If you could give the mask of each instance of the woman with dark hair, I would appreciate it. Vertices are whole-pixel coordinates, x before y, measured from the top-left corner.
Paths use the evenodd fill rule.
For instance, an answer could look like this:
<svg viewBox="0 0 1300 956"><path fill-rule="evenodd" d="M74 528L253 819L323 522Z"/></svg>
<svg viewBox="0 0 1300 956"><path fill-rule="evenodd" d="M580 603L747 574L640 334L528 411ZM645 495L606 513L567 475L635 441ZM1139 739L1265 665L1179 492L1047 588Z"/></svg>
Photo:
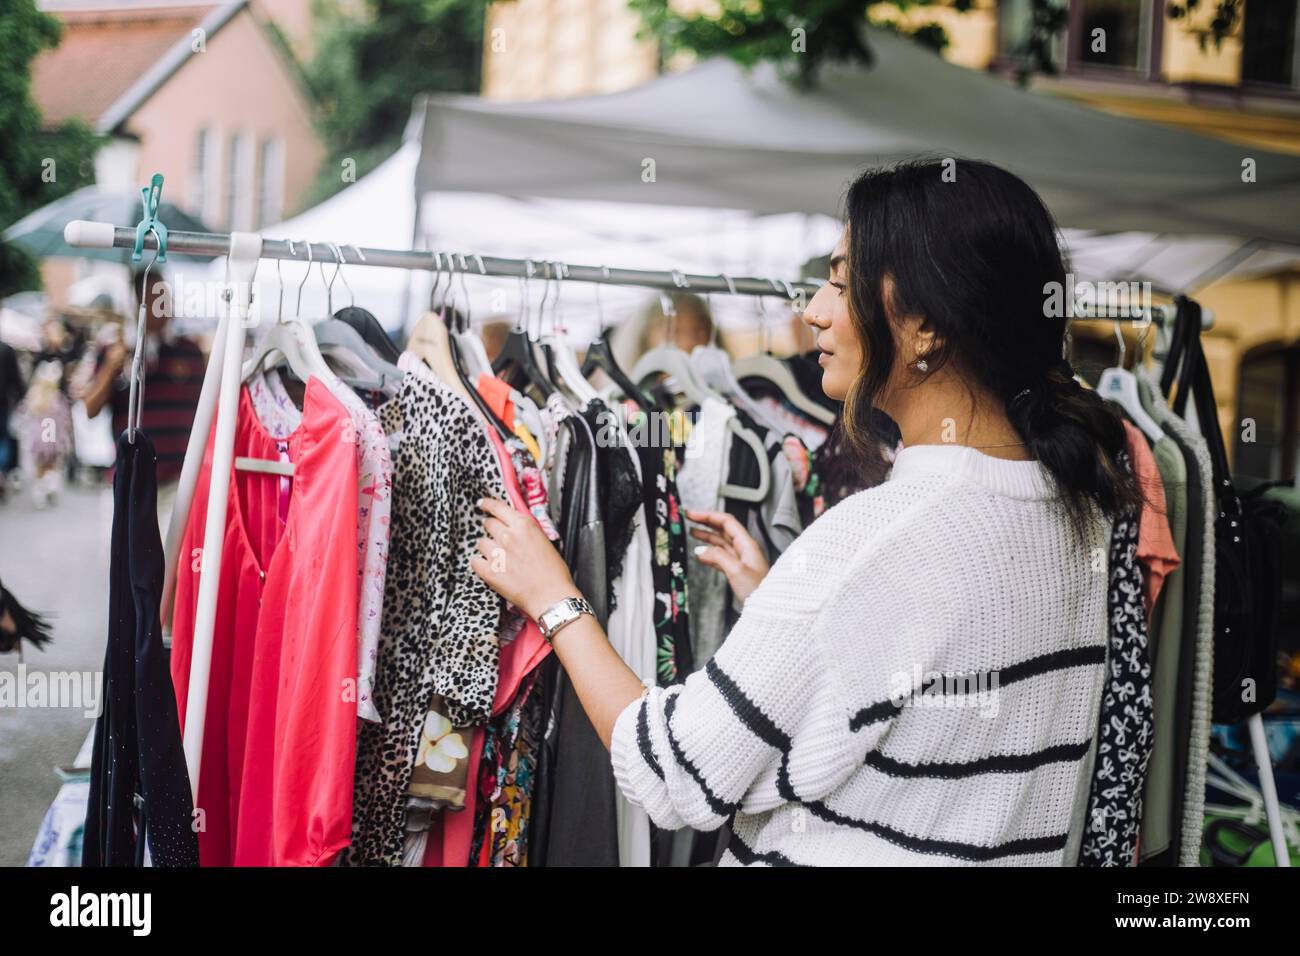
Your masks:
<svg viewBox="0 0 1300 956"><path fill-rule="evenodd" d="M611 648L552 546L528 520L497 501L485 501L486 534L472 563L480 577L544 626L611 758L619 787L662 828L732 826L724 864L1071 864L1078 858L1107 641L1107 551L1112 519L1135 502L1136 488L1120 459L1126 443L1122 424L1100 399L1077 384L1063 356L1066 317L1052 307L1068 289L1055 226L1040 198L1017 177L988 163L915 162L864 174L848 190L846 230L832 256L830 281L812 299L803 318L815 330L825 393L845 402L847 434L860 441L874 406L896 421L904 442L887 481L840 501L806 529L769 571L755 544L729 515L693 514L705 561L725 574L745 609L715 658L679 686L644 688Z"/></svg>

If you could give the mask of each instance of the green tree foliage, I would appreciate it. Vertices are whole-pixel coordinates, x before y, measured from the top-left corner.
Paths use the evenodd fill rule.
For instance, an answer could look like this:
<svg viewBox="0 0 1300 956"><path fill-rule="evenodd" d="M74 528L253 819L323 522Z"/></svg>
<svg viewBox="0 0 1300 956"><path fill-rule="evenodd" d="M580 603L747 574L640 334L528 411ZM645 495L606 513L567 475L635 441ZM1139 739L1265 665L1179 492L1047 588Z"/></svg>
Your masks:
<svg viewBox="0 0 1300 956"><path fill-rule="evenodd" d="M1170 19L1186 22L1186 29L1197 37L1200 48L1204 53L1211 41L1217 51L1221 50L1223 40L1232 33L1239 19L1242 9L1241 0L1219 0L1212 4L1207 4L1209 12L1199 24L1192 22L1202 7L1199 0L1185 0L1181 3L1172 2L1167 5L1167 14Z"/></svg>
<svg viewBox="0 0 1300 956"><path fill-rule="evenodd" d="M329 154L308 200L309 205L328 197L348 183L341 177L344 161L352 159L358 179L388 157L398 147L416 95L425 92L475 92L479 89L486 0L363 0L347 4L332 0L319 0L315 8L318 50L304 72L319 106L318 130Z"/></svg>
<svg viewBox="0 0 1300 956"><path fill-rule="evenodd" d="M630 8L640 15L644 28L641 35L655 38L668 56L685 50L703 57L724 54L748 68L762 61L773 62L784 77L803 88L815 85L820 65L828 60L871 64L872 54L862 34L870 0L718 0L705 12L681 13L670 0L628 0ZM946 32L938 23L926 23L909 30L897 25L891 28L938 52L948 44ZM904 14L912 9L934 5L940 0L896 0L895 4ZM962 13L971 8L973 0L958 0L952 5Z"/></svg>
<svg viewBox="0 0 1300 956"><path fill-rule="evenodd" d="M1035 73L1055 75L1059 72L1053 54L1053 47L1056 36L1068 25L1068 0L1030 0L1030 27L1022 48L1008 51L1011 57L1018 62L1016 73L1018 81L1023 85L1027 84L1031 75Z"/></svg>
<svg viewBox="0 0 1300 956"><path fill-rule="evenodd" d="M94 181L93 157L101 141L82 121L71 121L54 130L42 130L41 115L31 96L31 63L42 50L58 45L62 26L56 18L40 12L34 0L7 0L0 4L0 131L0 227L6 227L35 209ZM36 263L19 249L0 242L0 297L41 286Z"/></svg>

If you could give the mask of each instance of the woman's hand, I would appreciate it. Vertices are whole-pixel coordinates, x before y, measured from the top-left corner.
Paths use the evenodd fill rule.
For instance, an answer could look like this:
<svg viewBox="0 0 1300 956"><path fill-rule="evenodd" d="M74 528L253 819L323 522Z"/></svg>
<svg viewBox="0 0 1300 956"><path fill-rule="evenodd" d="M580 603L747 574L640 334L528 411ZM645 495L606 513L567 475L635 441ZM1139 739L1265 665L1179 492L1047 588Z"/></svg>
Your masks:
<svg viewBox="0 0 1300 956"><path fill-rule="evenodd" d="M687 510L686 515L691 521L707 527L692 527L689 533L709 546L697 548L697 557L701 563L721 571L726 577L733 591L742 604L767 574L769 566L759 545L733 515L723 512Z"/></svg>
<svg viewBox="0 0 1300 956"><path fill-rule="evenodd" d="M498 594L534 620L556 603L565 598L582 596L573 581L563 557L538 526L532 516L515 510L507 503L496 499L486 498L478 502L479 508L486 514L485 525L486 536L478 541L478 554L471 556L471 566L475 573Z"/></svg>

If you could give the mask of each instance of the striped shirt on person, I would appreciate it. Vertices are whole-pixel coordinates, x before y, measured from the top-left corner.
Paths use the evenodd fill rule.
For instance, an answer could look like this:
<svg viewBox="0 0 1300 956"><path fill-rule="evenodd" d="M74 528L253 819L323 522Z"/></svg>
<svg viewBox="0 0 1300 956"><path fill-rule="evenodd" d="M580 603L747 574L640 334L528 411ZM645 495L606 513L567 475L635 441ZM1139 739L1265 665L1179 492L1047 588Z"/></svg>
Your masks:
<svg viewBox="0 0 1300 956"><path fill-rule="evenodd" d="M888 482L853 495L821 515L785 552L746 603L740 619L714 658L682 685L651 689L619 715L610 744L615 775L622 792L662 828L732 826L723 865L1073 865L1082 835L1107 637L1107 521L1098 515L1083 531L1075 530L1045 469L1038 462L1000 460L960 445L919 445L900 450Z"/></svg>

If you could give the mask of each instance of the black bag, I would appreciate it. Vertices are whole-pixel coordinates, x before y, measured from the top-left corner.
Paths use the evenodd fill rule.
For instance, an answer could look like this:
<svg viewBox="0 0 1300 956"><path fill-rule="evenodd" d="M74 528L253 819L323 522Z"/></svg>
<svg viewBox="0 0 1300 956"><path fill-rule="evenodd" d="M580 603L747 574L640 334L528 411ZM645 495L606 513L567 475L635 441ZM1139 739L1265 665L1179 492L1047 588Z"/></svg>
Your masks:
<svg viewBox="0 0 1300 956"><path fill-rule="evenodd" d="M1173 348L1162 384L1170 380L1180 357L1182 367L1173 410L1182 416L1190 393L1194 398L1198 421L1209 450L1216 508L1215 529L1214 640L1212 718L1215 723L1235 723L1263 710L1275 699L1277 688L1277 656L1281 595L1281 528L1286 519L1285 507L1260 496L1261 489L1240 495L1232 482L1212 384L1201 344L1201 308L1195 301L1179 296Z"/></svg>

